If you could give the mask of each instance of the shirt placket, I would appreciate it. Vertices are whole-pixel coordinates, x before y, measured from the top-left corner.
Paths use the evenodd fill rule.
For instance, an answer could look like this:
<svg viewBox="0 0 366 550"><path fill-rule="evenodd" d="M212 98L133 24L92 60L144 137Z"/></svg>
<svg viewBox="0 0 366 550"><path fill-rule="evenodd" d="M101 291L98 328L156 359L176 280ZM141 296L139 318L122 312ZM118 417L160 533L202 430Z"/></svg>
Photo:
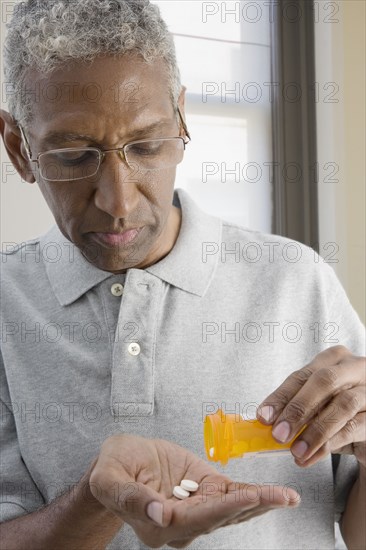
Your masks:
<svg viewBox="0 0 366 550"><path fill-rule="evenodd" d="M111 412L114 417L148 416L153 414L154 406L154 375L156 330L163 282L156 277L142 270L132 269L127 272L113 346L112 363L111 396Z"/></svg>

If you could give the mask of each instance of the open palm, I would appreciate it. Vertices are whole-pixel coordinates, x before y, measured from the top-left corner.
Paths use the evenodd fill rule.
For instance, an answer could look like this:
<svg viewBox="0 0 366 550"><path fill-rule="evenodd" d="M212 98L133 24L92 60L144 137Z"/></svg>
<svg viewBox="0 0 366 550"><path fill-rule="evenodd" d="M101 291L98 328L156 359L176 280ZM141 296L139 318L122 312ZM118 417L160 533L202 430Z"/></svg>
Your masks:
<svg viewBox="0 0 366 550"><path fill-rule="evenodd" d="M271 509L287 506L295 506L299 501L299 496L294 490L282 487L265 485L265 486L235 482L221 474L217 470L183 447L161 439L149 439L125 434L110 437L103 443L100 454L90 475L90 485L92 493L108 509L130 524L141 541L151 547L159 547L165 544L178 548L186 546L199 536L224 526L245 521L253 517L267 512ZM172 492L175 485L179 485L182 479L195 480L199 485L198 490L185 500L180 500L173 496ZM149 517L148 512L153 512L154 521Z"/></svg>

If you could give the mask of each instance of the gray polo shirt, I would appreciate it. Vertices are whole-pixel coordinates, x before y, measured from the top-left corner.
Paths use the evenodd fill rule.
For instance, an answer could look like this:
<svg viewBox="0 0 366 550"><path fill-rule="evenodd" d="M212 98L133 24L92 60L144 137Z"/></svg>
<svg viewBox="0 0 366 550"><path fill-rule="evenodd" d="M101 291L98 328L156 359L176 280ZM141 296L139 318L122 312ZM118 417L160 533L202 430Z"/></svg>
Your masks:
<svg viewBox="0 0 366 550"><path fill-rule="evenodd" d="M175 203L182 208L182 224L178 240L169 255L148 269L129 269L125 275L114 275L96 268L53 226L45 235L12 248L1 256L2 286L2 361L0 366L2 411L1 510L4 521L37 510L78 482L108 435L125 432L173 441L204 457L202 415L219 407L248 414L293 371L302 367L323 349L341 342L356 354L364 354L363 327L331 268L309 248L277 236L248 230L203 213L183 190L175 191ZM306 470L298 468L290 456L252 457L233 460L219 470L242 482L283 484L297 488L303 499L298 509L273 511L243 524L220 529L193 542L190 548L231 549L334 548L334 518L339 516L358 469L353 457L341 457L334 487L331 457ZM146 548L126 524L107 548L111 550Z"/></svg>

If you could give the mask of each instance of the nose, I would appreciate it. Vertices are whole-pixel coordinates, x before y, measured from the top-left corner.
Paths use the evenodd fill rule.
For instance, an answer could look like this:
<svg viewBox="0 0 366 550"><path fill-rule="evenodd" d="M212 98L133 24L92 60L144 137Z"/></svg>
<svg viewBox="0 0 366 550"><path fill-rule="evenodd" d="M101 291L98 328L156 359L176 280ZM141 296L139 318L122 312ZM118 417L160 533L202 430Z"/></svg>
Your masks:
<svg viewBox="0 0 366 550"><path fill-rule="evenodd" d="M137 169L128 166L118 153L109 153L105 158L99 169L99 178L96 184L96 189L94 197L95 204L97 208L107 213L112 217L116 219L121 218L126 218L137 206L139 200L138 181L137 177L138 173Z"/></svg>

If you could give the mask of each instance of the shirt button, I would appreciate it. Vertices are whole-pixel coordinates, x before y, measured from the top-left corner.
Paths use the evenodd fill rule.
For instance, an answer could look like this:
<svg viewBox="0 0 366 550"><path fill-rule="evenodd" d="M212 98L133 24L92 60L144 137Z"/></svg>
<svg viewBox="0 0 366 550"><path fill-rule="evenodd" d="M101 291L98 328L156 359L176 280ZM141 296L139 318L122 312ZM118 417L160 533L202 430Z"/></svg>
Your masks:
<svg viewBox="0 0 366 550"><path fill-rule="evenodd" d="M130 343L128 347L128 351L131 355L136 356L140 353L141 349L139 344L137 343Z"/></svg>
<svg viewBox="0 0 366 550"><path fill-rule="evenodd" d="M122 295L123 291L123 285L119 283L116 283L111 286L111 292L113 295L118 297Z"/></svg>

